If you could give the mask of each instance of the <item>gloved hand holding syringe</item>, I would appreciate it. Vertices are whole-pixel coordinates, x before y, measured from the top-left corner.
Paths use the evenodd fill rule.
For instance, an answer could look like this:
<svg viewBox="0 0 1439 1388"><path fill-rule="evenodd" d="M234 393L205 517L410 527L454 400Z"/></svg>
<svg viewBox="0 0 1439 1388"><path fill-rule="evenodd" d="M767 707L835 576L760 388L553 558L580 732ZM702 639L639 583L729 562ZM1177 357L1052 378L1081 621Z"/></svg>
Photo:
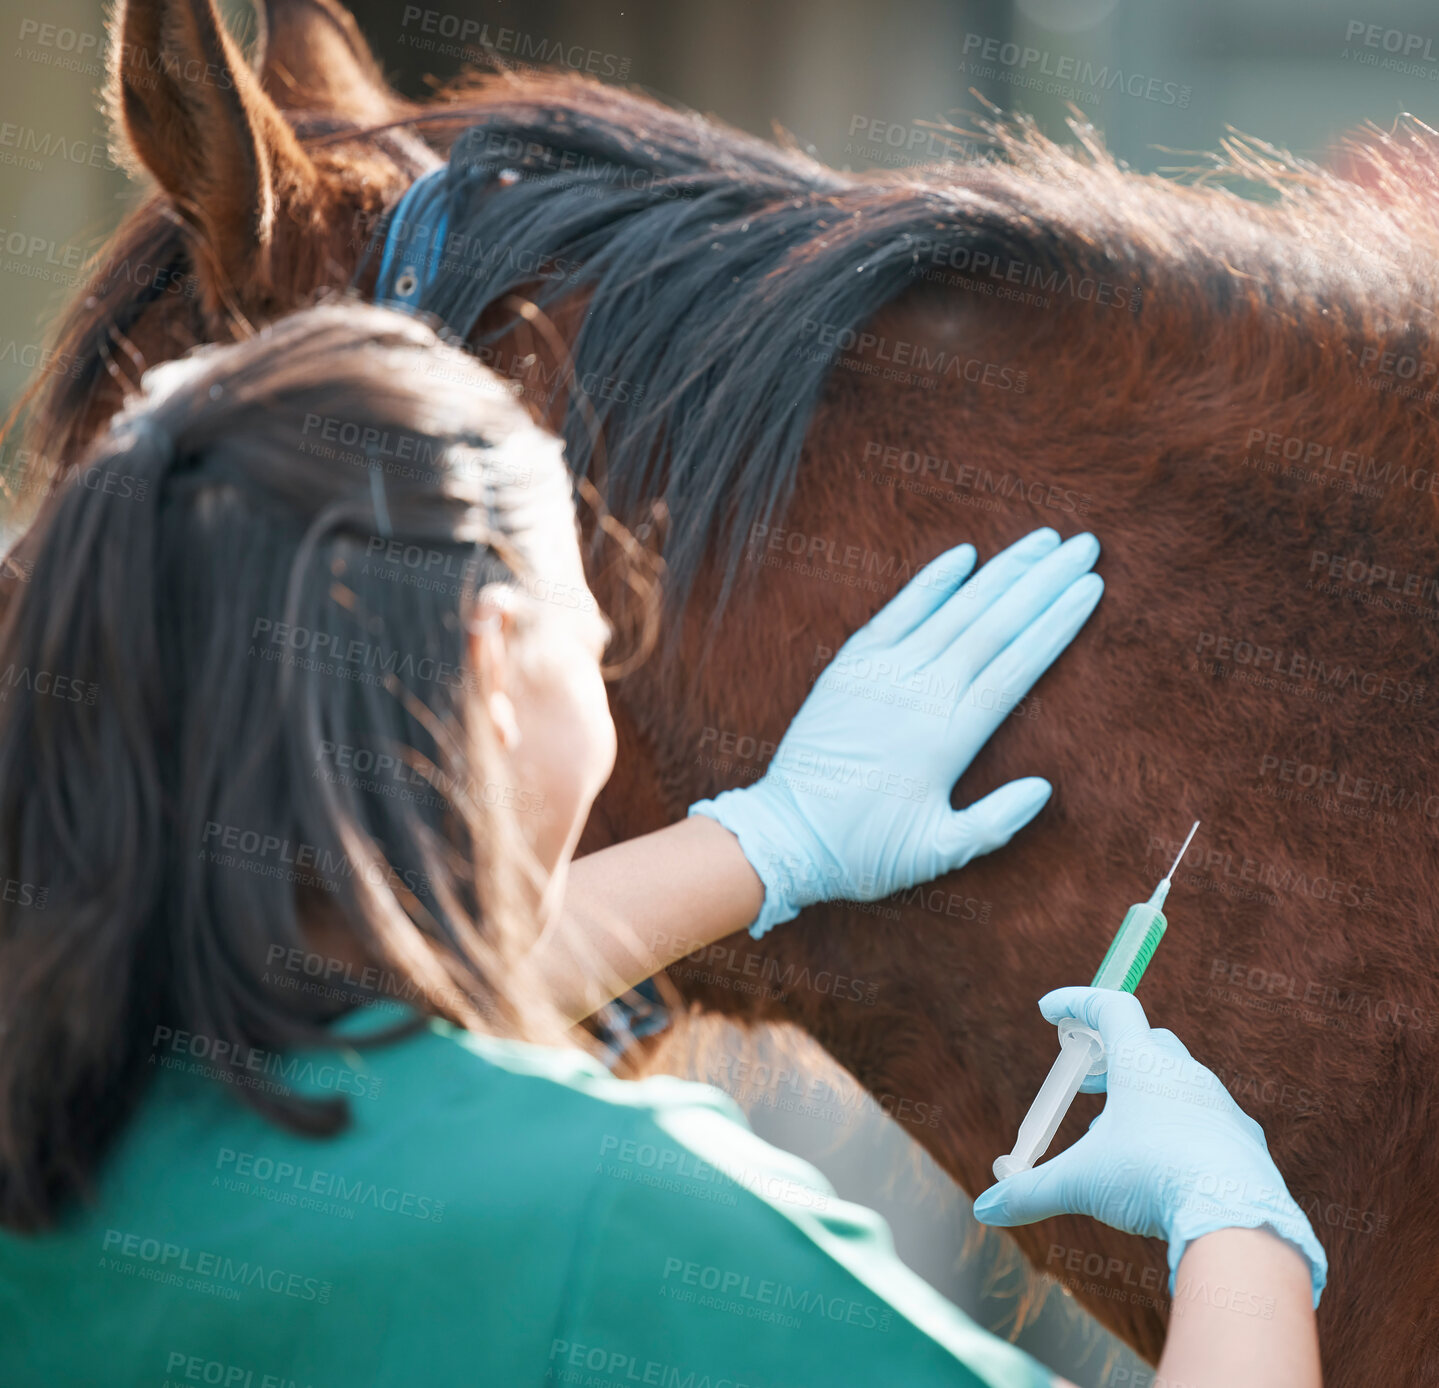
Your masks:
<svg viewBox="0 0 1439 1388"><path fill-rule="evenodd" d="M1105 1072L1107 1060L1100 1033L1067 1016L1058 1023L1060 1052L1021 1124L1013 1151L995 1159L993 1172L999 1181L1031 1167L1043 1156L1085 1079ZM1133 993L1168 926L1162 911L1174 873L1200 824L1196 820L1169 870L1148 901L1130 906L1090 986Z"/></svg>

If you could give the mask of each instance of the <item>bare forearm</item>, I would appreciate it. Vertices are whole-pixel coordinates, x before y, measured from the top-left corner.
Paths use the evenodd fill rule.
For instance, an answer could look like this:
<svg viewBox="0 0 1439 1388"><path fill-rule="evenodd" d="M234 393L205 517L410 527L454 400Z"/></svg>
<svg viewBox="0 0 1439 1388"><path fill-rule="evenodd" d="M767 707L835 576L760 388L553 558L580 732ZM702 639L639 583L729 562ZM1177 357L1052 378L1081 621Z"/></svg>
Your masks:
<svg viewBox="0 0 1439 1388"><path fill-rule="evenodd" d="M760 911L765 891L732 834L713 820L697 815L660 830L580 858L570 863L563 907L536 947L537 958L559 1004L576 1021L684 955L749 925Z"/></svg>
<svg viewBox="0 0 1439 1388"><path fill-rule="evenodd" d="M1321 1388L1321 1374L1310 1270L1305 1260L1289 1245L1264 1229L1226 1229L1198 1238L1186 1250L1177 1273L1170 1328L1154 1388Z"/></svg>

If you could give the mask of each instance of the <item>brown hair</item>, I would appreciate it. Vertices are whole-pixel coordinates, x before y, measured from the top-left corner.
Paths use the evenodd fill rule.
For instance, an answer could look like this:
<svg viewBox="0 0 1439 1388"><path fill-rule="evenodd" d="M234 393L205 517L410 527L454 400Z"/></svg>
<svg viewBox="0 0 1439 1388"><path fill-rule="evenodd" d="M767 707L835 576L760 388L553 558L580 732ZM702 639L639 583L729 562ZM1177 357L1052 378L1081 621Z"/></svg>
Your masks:
<svg viewBox="0 0 1439 1388"><path fill-rule="evenodd" d="M536 573L536 520L573 506L559 442L532 422L507 385L417 321L381 308L334 302L283 318L250 339L160 366L43 509L20 546L29 578L6 603L0 628L0 1140L0 1224L40 1229L87 1186L106 1148L135 1106L157 1051L181 1031L208 1039L209 1062L237 1075L244 1057L330 1043L325 1024L349 1004L395 994L467 1028L556 1041L566 1030L522 958L533 938L535 890L510 788L499 795L504 760L486 718L466 716L486 675L469 664L467 630L476 595L488 585L524 586ZM323 1135L345 1126L346 1103L238 1086L247 1102L293 1129ZM317 923L339 932L373 969L345 971L345 988L311 988Z"/></svg>

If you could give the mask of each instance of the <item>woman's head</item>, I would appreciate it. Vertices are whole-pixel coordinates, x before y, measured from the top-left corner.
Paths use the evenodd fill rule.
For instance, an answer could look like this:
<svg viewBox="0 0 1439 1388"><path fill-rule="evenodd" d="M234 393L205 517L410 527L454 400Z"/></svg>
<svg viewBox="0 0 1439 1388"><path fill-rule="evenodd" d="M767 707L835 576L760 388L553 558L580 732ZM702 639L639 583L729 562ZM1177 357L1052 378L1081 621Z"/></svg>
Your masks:
<svg viewBox="0 0 1439 1388"><path fill-rule="evenodd" d="M16 889L0 893L0 1223L37 1226L80 1186L133 1104L150 1062L179 1031L208 1039L214 1057L321 1042L326 1019L373 994L393 993L467 1026L553 1037L560 1025L524 966L544 887L564 865L615 754L598 662L608 631L583 578L570 485L558 442L533 424L505 384L411 318L359 304L333 304L292 315L239 345L207 349L157 369L20 543L30 580L10 597L0 634L0 875ZM258 1107L314 1132L340 1126L344 1108L241 1090Z"/></svg>

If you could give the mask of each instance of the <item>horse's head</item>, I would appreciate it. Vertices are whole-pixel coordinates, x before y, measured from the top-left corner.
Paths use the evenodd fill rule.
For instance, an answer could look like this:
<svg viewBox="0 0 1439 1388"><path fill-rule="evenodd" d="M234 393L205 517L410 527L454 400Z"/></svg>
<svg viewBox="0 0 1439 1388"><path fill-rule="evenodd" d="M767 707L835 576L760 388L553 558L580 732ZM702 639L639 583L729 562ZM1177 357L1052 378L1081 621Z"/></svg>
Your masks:
<svg viewBox="0 0 1439 1388"><path fill-rule="evenodd" d="M394 125L415 111L389 88L350 14L332 0L264 0L253 67L220 21L213 0L123 0L113 21L107 97L114 144L134 177L154 183L154 192L132 211L89 268L88 282L61 320L54 359L66 368L42 379L33 419L31 467L49 476L73 463L79 447L113 411L142 369L202 342L228 340L266 319L310 300L319 289L347 286L361 265L374 224L408 183L439 160L411 131Z"/></svg>

